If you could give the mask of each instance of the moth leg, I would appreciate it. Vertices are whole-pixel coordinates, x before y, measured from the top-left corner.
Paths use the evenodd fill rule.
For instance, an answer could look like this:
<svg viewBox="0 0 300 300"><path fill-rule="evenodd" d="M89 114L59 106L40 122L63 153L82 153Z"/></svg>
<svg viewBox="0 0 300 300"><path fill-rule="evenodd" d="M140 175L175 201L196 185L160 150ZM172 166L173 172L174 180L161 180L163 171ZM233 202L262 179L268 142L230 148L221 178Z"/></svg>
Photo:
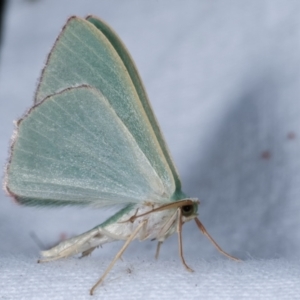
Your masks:
<svg viewBox="0 0 300 300"><path fill-rule="evenodd" d="M156 252L155 257L155 259L158 259L161 245L162 245L163 241L158 241Z"/></svg>
<svg viewBox="0 0 300 300"><path fill-rule="evenodd" d="M122 255L126 249L132 241L137 235L142 228L146 225L147 221L146 219L145 221L141 222L137 227L132 233L126 241L123 246L112 261L107 268L101 277L90 290L90 295L94 295L93 294L98 285L100 285L103 281L116 262Z"/></svg>
<svg viewBox="0 0 300 300"><path fill-rule="evenodd" d="M93 247L87 250L82 252L82 255L78 258L82 258L91 254L97 247L98 246L94 247Z"/></svg>
<svg viewBox="0 0 300 300"><path fill-rule="evenodd" d="M114 234L108 231L103 228L101 228L101 234L102 234L115 240L127 240L127 238L123 236ZM122 257L121 256L119 257L121 261L123 261ZM84 256L82 252L82 256L80 258ZM87 256L89 254L88 252ZM122 223L124 222L119 222ZM94 249L91 251L92 252Z"/></svg>
<svg viewBox="0 0 300 300"><path fill-rule="evenodd" d="M162 227L157 238L158 240L157 248L156 250L155 259L158 259L161 245L168 236L168 234L167 234L169 230L176 220L177 218L177 211L175 211L175 212L172 216Z"/></svg>
<svg viewBox="0 0 300 300"><path fill-rule="evenodd" d="M195 217L195 221L198 227L202 232L211 242L217 249L219 252L230 259L240 262L241 260L233 256L232 256L224 251L215 241L210 235L207 231L204 226L197 217L196 219Z"/></svg>
<svg viewBox="0 0 300 300"><path fill-rule="evenodd" d="M183 264L185 267L189 272L193 272L194 270L192 269L187 265L183 256L182 239L182 224L183 226L182 219L182 213L180 208L178 208L177 211L178 214L177 225L178 238L179 244L179 255Z"/></svg>

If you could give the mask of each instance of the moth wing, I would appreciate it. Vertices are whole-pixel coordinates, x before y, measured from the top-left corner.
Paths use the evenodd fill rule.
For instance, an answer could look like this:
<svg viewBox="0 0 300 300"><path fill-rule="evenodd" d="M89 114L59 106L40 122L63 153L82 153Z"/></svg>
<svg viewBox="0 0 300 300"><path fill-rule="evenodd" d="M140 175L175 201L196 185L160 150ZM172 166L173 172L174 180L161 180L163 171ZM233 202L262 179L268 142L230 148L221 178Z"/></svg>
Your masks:
<svg viewBox="0 0 300 300"><path fill-rule="evenodd" d="M7 190L21 204L38 206L49 205L63 205L76 204L100 206L119 204L134 203L150 200L154 202L162 202L166 196L165 186L131 133L104 96L96 89L89 86L82 86L74 88L69 88L46 98L31 109L24 118L19 121L11 151L11 157L8 165L5 184Z"/></svg>
<svg viewBox="0 0 300 300"><path fill-rule="evenodd" d="M94 16L88 16L86 19L98 28L102 32L112 45L122 60L124 65L125 66L137 93L140 101L156 136L157 140L166 159L173 175L175 182L176 186L180 189L181 185L180 179L177 171L172 159L168 148L153 111L146 92L139 74L135 64L129 52L124 44L114 30L107 24L102 20Z"/></svg>
<svg viewBox="0 0 300 300"><path fill-rule="evenodd" d="M72 16L66 24L58 38L49 56L41 77L40 83L36 95L36 104L48 96L69 87L87 84L96 88L104 95L118 116L128 129L156 172L163 182L167 194L171 197L176 190L180 190L181 186L179 177L170 156L154 116L136 69L127 51L120 40L107 25L98 20L98 28L89 21Z"/></svg>

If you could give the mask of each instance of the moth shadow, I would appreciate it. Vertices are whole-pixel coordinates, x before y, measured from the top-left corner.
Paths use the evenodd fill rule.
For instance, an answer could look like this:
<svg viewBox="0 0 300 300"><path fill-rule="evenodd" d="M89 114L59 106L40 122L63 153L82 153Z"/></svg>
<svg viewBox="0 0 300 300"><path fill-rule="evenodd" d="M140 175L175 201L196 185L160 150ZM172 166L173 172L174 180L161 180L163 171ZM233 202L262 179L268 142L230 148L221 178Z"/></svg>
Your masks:
<svg viewBox="0 0 300 300"><path fill-rule="evenodd" d="M289 150L296 137L294 133L289 131L289 120L282 109L285 99L280 98L275 82L270 79L265 79L238 95L234 101L227 101L233 104L223 116L219 126L204 154L199 151L197 156L189 167L189 176L184 178L184 190L200 199L199 215L208 230L224 250L244 260L250 257L263 258L273 258L290 255L296 255L299 249L299 237L295 237L295 228L299 228L299 222L296 209L297 205L291 191L293 187L293 175L290 167L293 163L293 156L289 154ZM190 241L197 241L199 233L191 225L187 225ZM212 249L208 243L202 243L201 251L205 257Z"/></svg>

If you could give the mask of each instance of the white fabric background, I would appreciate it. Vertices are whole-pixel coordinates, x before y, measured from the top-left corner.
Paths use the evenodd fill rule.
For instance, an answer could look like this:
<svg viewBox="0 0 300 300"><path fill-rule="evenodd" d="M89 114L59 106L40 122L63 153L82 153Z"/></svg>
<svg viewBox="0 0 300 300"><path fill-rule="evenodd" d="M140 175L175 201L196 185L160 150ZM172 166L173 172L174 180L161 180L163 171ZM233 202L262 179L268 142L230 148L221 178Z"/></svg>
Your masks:
<svg viewBox="0 0 300 300"><path fill-rule="evenodd" d="M0 75L0 157L3 168L7 159L9 142L13 127L12 121L18 118L31 106L38 77L51 46L68 16L94 14L104 19L118 32L133 56L146 86L151 102L182 178L184 191L193 197L201 199L200 218L210 233L226 251L243 259L243 263L235 263L221 256L201 234L193 223L184 226L184 250L186 261L196 271L191 274L185 271L178 257L177 237L173 236L162 246L160 260L154 261L155 242L134 242L100 288L96 292L95 299L253 299L300 299L300 279L300 75L300 2L280 0L234 1L96 1L74 0L47 1L11 0L7 9L3 46L1 50ZM40 248L30 236L33 231L47 247L57 242L62 235L72 236L87 230L100 223L114 211L108 210L93 211L79 208L39 209L18 206L1 192L0 197L0 299L91 299L88 291L121 246L119 242L108 245L94 252L92 256L81 260L74 258L46 264L36 264Z"/></svg>

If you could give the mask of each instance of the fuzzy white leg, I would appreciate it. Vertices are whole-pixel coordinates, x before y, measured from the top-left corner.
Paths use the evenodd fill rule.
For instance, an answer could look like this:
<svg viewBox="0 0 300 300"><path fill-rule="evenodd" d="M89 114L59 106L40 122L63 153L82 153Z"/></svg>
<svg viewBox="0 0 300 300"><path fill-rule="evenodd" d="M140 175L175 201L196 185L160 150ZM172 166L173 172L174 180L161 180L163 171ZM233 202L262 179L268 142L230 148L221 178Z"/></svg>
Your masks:
<svg viewBox="0 0 300 300"><path fill-rule="evenodd" d="M155 259L158 259L160 250L160 248L162 244L167 237L173 233L174 232L169 232L170 229L173 225L175 221L176 223L177 217L177 213L178 215L177 209L174 214L171 217L162 227L162 228L159 233L157 238L158 240L157 248L156 250Z"/></svg>
<svg viewBox="0 0 300 300"><path fill-rule="evenodd" d="M162 242L168 237L174 233L176 227L172 225L176 222L178 217L177 218L178 213L177 210L176 210L169 220L163 225L161 229L157 235L157 240L162 241ZM172 228L174 228L174 230L169 230Z"/></svg>

